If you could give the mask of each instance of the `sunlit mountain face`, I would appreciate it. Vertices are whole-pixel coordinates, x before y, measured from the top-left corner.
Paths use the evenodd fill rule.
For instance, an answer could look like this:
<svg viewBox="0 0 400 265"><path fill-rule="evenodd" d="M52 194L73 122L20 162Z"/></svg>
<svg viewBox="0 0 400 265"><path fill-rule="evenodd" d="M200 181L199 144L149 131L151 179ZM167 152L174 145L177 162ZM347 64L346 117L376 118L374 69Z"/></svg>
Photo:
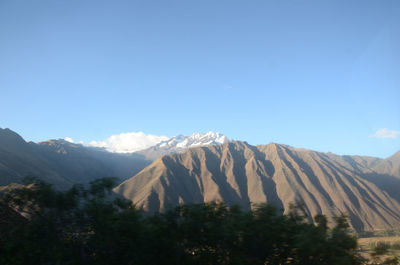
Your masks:
<svg viewBox="0 0 400 265"><path fill-rule="evenodd" d="M148 212L163 211L169 207L183 203L200 203L214 201L223 201L230 205L237 204L246 209L250 209L254 203L268 203L274 205L283 212L288 213L291 202L302 205L311 222L315 214L323 214L329 217L331 224L335 223L332 217L347 213L352 227L357 230L384 229L397 227L400 223L400 197L397 190L400 185L400 174L398 167L400 160L398 154L386 159L357 156L343 156L290 147L286 145L276 144L253 146L244 142L233 141L222 144L191 148L182 153L166 155L156 160L136 175L116 187L114 191L130 200L137 206Z"/></svg>
<svg viewBox="0 0 400 265"><path fill-rule="evenodd" d="M21 183L25 176L34 176L54 185L58 189L66 189L77 183L85 184L102 177L116 177L118 182L114 192L130 200L138 207L149 213L163 211L170 206L186 203L197 203L213 201L223 201L230 205L238 204L245 209L250 209L254 203L268 203L274 205L282 212L287 213L291 203L302 204L311 222L312 216L322 213L333 223L333 217L342 214L347 214L352 227L357 230L365 230L394 228L400 224L400 196L398 192L400 185L400 151L385 159L362 156L344 156L293 147L281 144L271 144L254 146L245 142L229 140L226 136L220 133L210 132L202 134L197 133L187 136L180 135L166 139L146 149L130 153L109 152L104 148L87 146L64 140L50 140L37 143L25 141L20 135L8 129L0 129L0 185L8 185L12 183Z"/></svg>

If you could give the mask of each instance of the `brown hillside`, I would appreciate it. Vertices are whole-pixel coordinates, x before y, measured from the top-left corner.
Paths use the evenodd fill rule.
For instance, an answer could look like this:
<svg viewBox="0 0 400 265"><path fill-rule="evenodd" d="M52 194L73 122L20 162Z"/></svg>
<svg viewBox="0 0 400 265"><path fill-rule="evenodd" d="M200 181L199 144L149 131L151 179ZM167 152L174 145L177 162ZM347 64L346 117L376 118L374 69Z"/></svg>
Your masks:
<svg viewBox="0 0 400 265"><path fill-rule="evenodd" d="M224 201L230 204L238 204L248 209L252 203L268 202L287 212L291 202L303 202L306 212L311 216L321 213L326 215L330 218L341 213L349 215L351 225L358 230L381 229L393 227L400 224L400 203L393 186L400 187L399 180L393 176L380 174L373 170L373 166L383 161L376 158L353 156L340 156L328 153L322 153L275 144L252 146L244 142L233 142L221 145L189 149L185 153L166 156L158 159L135 176L122 183L114 191L133 201L136 205L150 212L161 211L167 207L183 203L197 203L211 201Z"/></svg>

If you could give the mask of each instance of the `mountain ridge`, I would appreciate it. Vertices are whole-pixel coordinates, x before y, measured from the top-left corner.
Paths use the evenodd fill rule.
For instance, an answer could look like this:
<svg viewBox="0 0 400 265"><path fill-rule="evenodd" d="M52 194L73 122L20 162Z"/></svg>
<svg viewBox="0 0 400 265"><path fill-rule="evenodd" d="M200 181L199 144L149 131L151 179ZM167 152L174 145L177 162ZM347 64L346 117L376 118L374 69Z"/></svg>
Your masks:
<svg viewBox="0 0 400 265"><path fill-rule="evenodd" d="M16 133L8 129L0 129L0 185L7 185L11 183L21 183L22 179L27 176L35 176L49 183L54 184L56 188L64 189L78 183L83 184L87 183L98 178L114 176L122 180L127 177L138 172L151 162L136 154L116 154L104 151L100 149L84 147L83 145L70 143L64 140L50 140L37 143L27 142L20 136Z"/></svg>
<svg viewBox="0 0 400 265"><path fill-rule="evenodd" d="M226 136L218 132L210 131L206 133L194 133L188 136L180 135L174 136L167 140L161 142L153 146L146 149L135 152L142 155L149 160L154 160L161 156L176 153L180 153L185 151L186 149L200 146L215 145L222 144L230 141Z"/></svg>
<svg viewBox="0 0 400 265"><path fill-rule="evenodd" d="M287 213L291 202L303 202L309 218L320 213L327 215L331 221L336 214L348 213L352 227L361 230L391 228L400 224L400 199L390 187L400 187L398 180L394 175L385 180L379 177L386 174L369 167L373 163L383 162L372 158L357 156L342 156L276 144L253 146L243 142L234 141L220 145L192 148L183 153L164 156L155 161L136 175L121 184L113 190L131 201L148 212L162 211L169 207L182 203L201 203L211 201L223 201L229 204L238 204L249 210L252 203L270 203ZM381 184L375 180L380 178Z"/></svg>
<svg viewBox="0 0 400 265"><path fill-rule="evenodd" d="M222 141L227 141L227 137L219 133L210 132L202 134L196 133L189 136L185 136L173 137L163 142L167 147L157 145L151 148L147 151L127 153L109 152L105 148L89 146L75 143L61 139L52 139L36 143L32 142L27 142L17 133L7 128L5 129L0 128L0 185L7 185L11 183L21 183L22 179L27 176L36 176L49 183L53 184L58 188L66 188L78 183L82 184L87 183L97 178L113 176L116 177L122 181L141 171L143 168L162 155L184 151L191 145L198 145L217 144Z"/></svg>
<svg viewBox="0 0 400 265"><path fill-rule="evenodd" d="M154 153L154 161L139 152L128 154L111 153L100 148L88 147L63 140L50 140L37 143L27 142L16 133L8 129L0 129L0 185L21 182L22 178L30 174L63 189L77 183L84 184L101 177L114 176L119 177L121 181L125 180L113 190L131 201L148 212L163 211L168 207L183 203L195 203L213 201L223 201L229 204L238 204L249 210L253 203L270 203L286 214L290 203L297 202L305 205L305 210L310 220L313 215L321 213L327 215L332 222L333 217L342 213L348 214L353 228L360 230L393 228L400 224L400 153L400 151L385 159L363 156L339 155L321 152L274 143L254 146L244 142L225 139L223 143L210 144L207 138L202 142L206 145L178 150L174 149L179 143L187 147L194 143L181 138L169 146L173 148L163 155Z"/></svg>

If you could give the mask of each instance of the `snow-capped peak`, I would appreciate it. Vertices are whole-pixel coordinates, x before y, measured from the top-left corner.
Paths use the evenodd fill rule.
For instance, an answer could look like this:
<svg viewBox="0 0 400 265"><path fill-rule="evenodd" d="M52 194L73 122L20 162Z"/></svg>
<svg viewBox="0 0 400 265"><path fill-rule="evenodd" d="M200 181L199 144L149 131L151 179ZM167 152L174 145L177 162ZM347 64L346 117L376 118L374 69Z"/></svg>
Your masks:
<svg viewBox="0 0 400 265"><path fill-rule="evenodd" d="M204 133L195 133L189 136L179 135L169 138L165 136L161 136L146 134L142 132L137 132L123 133L111 136L105 140L101 141L91 141L87 146L103 148L108 151L119 153L129 153L143 151L150 149L154 151L160 150L162 154L168 153L181 152L188 148L200 146L221 144L229 141L227 137L219 132L210 132ZM72 141L72 139L66 137L66 140Z"/></svg>
<svg viewBox="0 0 400 265"><path fill-rule="evenodd" d="M171 138L156 145L156 147L160 148L173 149L171 148L184 149L194 147L210 145L222 144L229 141L227 137L220 133L211 131L206 133L200 134L202 133L194 133L189 136L179 135Z"/></svg>

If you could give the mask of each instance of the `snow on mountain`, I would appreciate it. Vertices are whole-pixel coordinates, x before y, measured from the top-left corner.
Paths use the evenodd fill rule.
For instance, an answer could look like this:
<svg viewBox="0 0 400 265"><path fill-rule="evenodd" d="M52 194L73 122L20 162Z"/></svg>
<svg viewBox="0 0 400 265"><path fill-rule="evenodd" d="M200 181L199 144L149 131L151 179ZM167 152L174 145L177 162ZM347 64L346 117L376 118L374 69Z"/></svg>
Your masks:
<svg viewBox="0 0 400 265"><path fill-rule="evenodd" d="M165 150L165 153L178 152L191 147L211 145L224 143L228 141L227 137L220 133L211 131L203 134L199 133L195 133L189 136L180 135L169 138L170 137L146 134L142 132L138 132L122 133L117 135L113 135L102 141L92 141L88 144L83 144L87 146L103 148L109 152L120 153L131 153L144 151L150 149L154 151L157 150ZM66 138L65 141L73 142L72 138Z"/></svg>
<svg viewBox="0 0 400 265"><path fill-rule="evenodd" d="M155 149L163 148L166 149L184 149L194 147L210 145L215 145L224 143L229 141L227 137L220 133L211 131L203 134L199 133L195 133L189 136L180 135L173 137L154 146Z"/></svg>
<svg viewBox="0 0 400 265"><path fill-rule="evenodd" d="M166 140L159 143L149 148L142 150L138 151L137 153L142 155L145 158L149 160L154 160L164 155L175 153L180 153L184 151L188 148L195 147L211 145L216 145L225 143L230 141L226 136L220 133L216 132L210 132L202 134L200 133L195 133L189 136L179 135Z"/></svg>

